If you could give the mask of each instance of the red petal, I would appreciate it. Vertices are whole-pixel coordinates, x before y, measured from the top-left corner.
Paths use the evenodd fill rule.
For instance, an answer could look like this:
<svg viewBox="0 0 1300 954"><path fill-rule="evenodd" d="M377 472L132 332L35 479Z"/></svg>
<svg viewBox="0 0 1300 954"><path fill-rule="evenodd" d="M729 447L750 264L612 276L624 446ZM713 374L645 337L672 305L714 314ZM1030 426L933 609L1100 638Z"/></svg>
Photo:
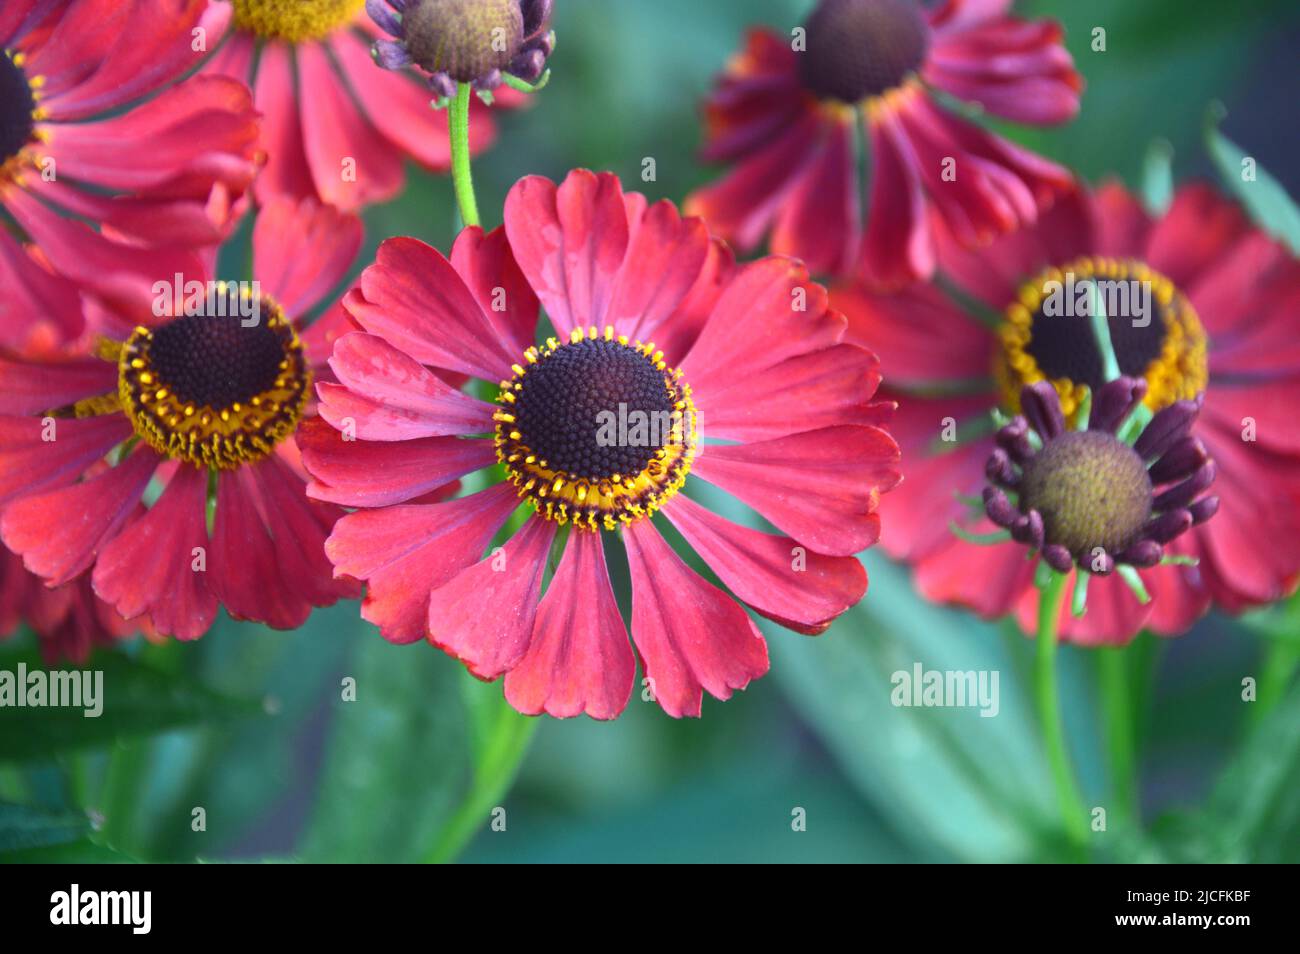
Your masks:
<svg viewBox="0 0 1300 954"><path fill-rule="evenodd" d="M703 689L723 701L768 671L769 665L766 644L760 632L738 604L687 567L647 519L626 526L623 531L632 581L632 633L653 698L673 717L700 715Z"/></svg>
<svg viewBox="0 0 1300 954"><path fill-rule="evenodd" d="M527 651L541 595L543 575L556 529L556 523L533 515L507 543L429 593L428 638L433 643L464 662L472 674L481 679L493 679L517 665Z"/></svg>
<svg viewBox="0 0 1300 954"><path fill-rule="evenodd" d="M664 509L665 514L699 555L737 597L763 615L787 627L806 634L822 633L836 617L860 600L867 590L867 575L861 563L854 557L831 557L807 551L789 538L768 534L737 525L679 494Z"/></svg>
<svg viewBox="0 0 1300 954"><path fill-rule="evenodd" d="M318 303L343 280L360 250L363 234L362 222L356 215L347 215L309 199L298 201L280 198L270 201L259 210L253 234L254 277L290 317L299 317Z"/></svg>
<svg viewBox="0 0 1300 954"><path fill-rule="evenodd" d="M558 568L539 606L531 642L523 659L505 675L505 696L512 706L524 714L536 715L543 712L561 719L584 713L595 719L614 719L626 708L635 680L635 661L610 582L603 551L602 534L572 530Z"/></svg>

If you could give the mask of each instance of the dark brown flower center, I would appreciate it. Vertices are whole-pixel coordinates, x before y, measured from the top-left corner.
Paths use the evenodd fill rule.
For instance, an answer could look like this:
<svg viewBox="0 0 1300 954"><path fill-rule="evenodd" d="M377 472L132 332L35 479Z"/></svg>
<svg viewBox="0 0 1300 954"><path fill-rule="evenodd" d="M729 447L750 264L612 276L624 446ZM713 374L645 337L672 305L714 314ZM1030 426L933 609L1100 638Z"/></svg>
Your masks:
<svg viewBox="0 0 1300 954"><path fill-rule="evenodd" d="M1067 419L1072 419L1086 390L1095 393L1106 381L1106 371L1091 315L1097 307L1106 315L1110 341L1120 374L1148 381L1146 403L1153 411L1198 393L1205 388L1208 374L1206 337L1193 306L1170 281L1139 261L1092 257L1084 257L1046 270L1020 288L1016 300L1008 306L1000 335L1002 346L995 367L1008 407L1016 411L1021 387L1045 379L1056 387Z"/></svg>
<svg viewBox="0 0 1300 954"><path fill-rule="evenodd" d="M33 139L35 128L34 113L36 104L30 84L21 67L14 63L9 52L0 57L0 166L19 154Z"/></svg>
<svg viewBox="0 0 1300 954"><path fill-rule="evenodd" d="M148 349L148 356L159 378L183 401L216 409L226 408L249 399L271 387L279 375L285 352L282 340L267 323L261 322L252 327L243 327L240 318L197 315L179 318L154 330Z"/></svg>
<svg viewBox="0 0 1300 954"><path fill-rule="evenodd" d="M1077 559L1088 560L1099 546L1112 556L1122 551L1140 535L1152 511L1152 484L1140 455L1110 433L1098 431L1067 431L1047 442L1042 449L1025 463L1020 486L1020 511L1038 510L1042 517L1046 542L1064 545Z"/></svg>
<svg viewBox="0 0 1300 954"><path fill-rule="evenodd" d="M154 329L139 327L119 351L119 402L139 436L159 453L203 467L231 469L269 455L277 444L294 432L308 400L312 376L299 337L277 304L263 297L255 314L249 307L178 317Z"/></svg>
<svg viewBox="0 0 1300 954"><path fill-rule="evenodd" d="M557 350L528 371L516 396L517 427L523 442L550 465L575 477L596 481L640 472L669 438L673 407L663 374L646 354L614 341L585 339Z"/></svg>
<svg viewBox="0 0 1300 954"><path fill-rule="evenodd" d="M928 25L918 4L912 0L823 0L806 21L806 50L798 53L800 76L805 87L819 98L854 103L898 87L923 64L929 41Z"/></svg>
<svg viewBox="0 0 1300 954"><path fill-rule="evenodd" d="M601 334L595 327L573 331L567 343L551 338L544 345L527 348L511 380L502 382L495 419L497 456L521 494L542 517L588 530L611 529L650 516L681 489L693 460L698 436L695 406L680 371L668 367L653 343L631 342L607 326Z"/></svg>
<svg viewBox="0 0 1300 954"><path fill-rule="evenodd" d="M470 82L496 69L505 69L518 51L524 36L523 14L519 0L416 0L402 16L406 47L415 63L430 73L444 72L458 82Z"/></svg>

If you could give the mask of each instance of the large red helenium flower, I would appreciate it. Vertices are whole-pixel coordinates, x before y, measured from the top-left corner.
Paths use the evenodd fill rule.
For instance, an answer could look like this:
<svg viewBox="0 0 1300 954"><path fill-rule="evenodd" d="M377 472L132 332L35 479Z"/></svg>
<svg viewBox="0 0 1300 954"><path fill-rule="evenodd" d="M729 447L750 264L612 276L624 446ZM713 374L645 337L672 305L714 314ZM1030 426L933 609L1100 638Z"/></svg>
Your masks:
<svg viewBox="0 0 1300 954"><path fill-rule="evenodd" d="M901 403L893 428L910 461L907 483L888 499L893 530L885 547L914 565L917 587L929 598L960 603L992 618L1016 610L1030 632L1037 598L1023 547L1009 542L986 548L956 538L948 527L954 520L980 532L996 529L958 500L958 494L979 496L994 443L990 410L1017 411L1021 386L1046 379L1055 386L1067 415L1075 414L1084 387L1100 385L1100 362L1087 318L1045 317L1039 301L1048 280L1130 277L1152 282L1154 314L1146 327L1112 316L1110 332L1122 373L1147 380L1146 404L1155 410L1205 394L1194 433L1217 471L1218 514L1166 546L1165 552L1198 558L1199 566L1164 566L1140 571L1153 600L1144 606L1116 577L1092 578L1085 617L1063 617L1064 637L1084 644L1125 643L1144 626L1166 635L1184 632L1212 603L1233 612L1274 601L1294 589L1300 569L1300 436L1292 410L1300 394L1300 263L1281 245L1252 226L1238 207L1200 183L1181 188L1168 211L1154 221L1119 184L1065 198L1035 226L972 253L941 233L940 268L975 305L959 303L930 286L917 286L895 296L843 287L831 299L849 318L851 339L872 341L891 370L889 394Z"/></svg>
<svg viewBox="0 0 1300 954"><path fill-rule="evenodd" d="M316 197L345 211L394 198L404 183L403 163L409 157L433 171L451 169L447 111L430 108L435 94L412 74L393 73L378 67L371 57L371 44L382 35L365 12L365 0L327 0L311 3L289 0L211 0L214 8L234 8L230 36L204 68L204 73L230 76L250 85L262 119L267 162L253 189L260 202L277 196ZM470 149L474 155L489 147L496 136L493 111L476 99L471 102ZM497 94L496 106L518 106L527 98L505 87Z"/></svg>
<svg viewBox="0 0 1300 954"><path fill-rule="evenodd" d="M929 213L936 212L966 245L980 245L1003 232L1034 222L1041 208L1071 184L1070 172L989 132L938 104L936 90L975 105L991 115L1034 125L1062 123L1077 114L1082 83L1054 21L1027 21L1010 15L1011 0L950 0L928 8L912 0L822 0L797 36L782 36L765 29L751 30L745 50L733 59L706 105L707 135L704 158L735 165L727 177L690 195L685 210L705 217L712 229L744 250L756 246L769 231L771 251L803 257L814 273L854 273L890 287L932 275L935 260ZM862 231L858 122L864 126L871 162L870 214Z"/></svg>
<svg viewBox="0 0 1300 954"><path fill-rule="evenodd" d="M181 276L181 286L156 288L161 313L139 313L135 328L103 322L94 355L55 360L4 356L0 366L0 536L50 587L64 586L90 572L95 592L125 618L146 617L160 633L190 640L205 633L221 603L231 615L287 629L303 624L311 609L359 592L354 582L334 578L322 546L339 508L307 500L294 436L300 419L310 413L310 390L337 331L349 322L337 305L299 335L302 319L343 279L363 240L360 219L314 203L280 200L261 210L253 234L254 278L260 285L256 317L252 287L238 301L206 302L188 285L209 276Z"/></svg>
<svg viewBox="0 0 1300 954"><path fill-rule="evenodd" d="M0 13L0 202L21 238L0 227L0 344L26 348L37 333L44 342L74 339L84 327L79 291L67 278L117 304L123 282L148 285L155 275L196 269L199 261L193 251L219 241L231 224L235 204L255 174L258 129L248 90L231 80L207 77L170 85L201 60L190 33L204 22L219 26L229 8L204 20L205 0L134 0L112 3L99 0L6 0Z"/></svg>
<svg viewBox="0 0 1300 954"><path fill-rule="evenodd" d="M464 230L447 259L413 238L389 239L344 304L364 332L339 338L331 362L339 383L319 385L323 424L304 429L303 454L318 499L360 509L339 521L326 546L337 572L368 582L363 612L394 643L428 638L485 680L505 676L505 698L522 713L615 718L634 687L634 657L607 572L605 544L622 538L632 582L631 636L654 697L671 716L699 715L703 690L723 699L769 668L765 642L736 599L794 630L816 634L863 595L868 581L855 555L878 539L878 497L899 481L897 445L882 428L893 406L872 401L880 375L873 353L842 341L845 323L799 262L772 256L739 269L698 219L682 219L673 205L623 191L614 175L575 171L560 186L540 177L523 178L508 194L503 231ZM773 535L737 525L679 493L688 473L740 498L778 530ZM732 595L699 576L662 537L654 513L666 518ZM472 495L443 501L445 484L500 462L507 477ZM487 381L498 390L495 404L470 396L433 369ZM483 554L523 502L528 518L499 551ZM539 298L555 332L537 346ZM563 554L544 594L549 556L563 535ZM604 429L617 416L618 435Z"/></svg>

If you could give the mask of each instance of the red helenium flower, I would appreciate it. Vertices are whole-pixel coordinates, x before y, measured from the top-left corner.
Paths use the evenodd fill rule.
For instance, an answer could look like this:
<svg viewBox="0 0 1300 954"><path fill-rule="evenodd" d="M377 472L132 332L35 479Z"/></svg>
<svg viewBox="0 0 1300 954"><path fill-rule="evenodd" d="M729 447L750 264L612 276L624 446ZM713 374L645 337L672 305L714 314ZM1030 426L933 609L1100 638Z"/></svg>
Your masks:
<svg viewBox="0 0 1300 954"><path fill-rule="evenodd" d="M403 161L409 156L431 170L446 171L451 167L447 112L431 109L432 92L413 75L393 73L375 66L369 47L381 34L366 14L364 0L327 0L310 4L295 0L212 0L213 7L234 7L233 32L203 71L227 75L251 85L262 118L267 165L253 187L260 202L277 196L314 197L347 211L393 198L403 188ZM495 124L491 109L476 101L471 103L470 150L477 155L495 139ZM506 88L497 96L497 106L519 105L525 97Z"/></svg>
<svg viewBox="0 0 1300 954"><path fill-rule="evenodd" d="M53 667L66 660L78 665L85 664L94 648L109 646L140 631L153 632L146 619L128 621L94 594L89 577L84 575L71 583L55 588L48 588L42 579L24 568L21 558L7 550L0 548L0 638L11 636L22 622L26 622L38 636L41 653L47 665Z"/></svg>
<svg viewBox="0 0 1300 954"><path fill-rule="evenodd" d="M6 0L0 19L0 206L30 246L0 227L0 283L4 296L2 343L23 348L43 325L45 339L74 339L84 327L79 293L58 276L65 276L115 303L123 283L198 267L192 250L219 241L232 220L232 208L256 172L257 122L247 89L227 79L199 78L169 85L200 61L190 39L206 8L205 0L138 0L110 3L99 0Z"/></svg>
<svg viewBox="0 0 1300 954"><path fill-rule="evenodd" d="M1026 630L1033 627L1032 565L1015 543L983 548L956 538L948 527L953 519L980 531L996 529L986 521L974 521L957 495L979 495L994 442L988 413L996 407L1015 412L1021 385L1044 379L1055 385L1067 415L1074 415L1084 385L1099 386L1100 363L1087 319L1042 316L1043 283L1074 274L1136 278L1152 282L1156 316L1145 329L1112 317L1112 338L1122 373L1147 380L1147 405L1154 410L1205 393L1194 435L1217 470L1218 514L1164 548L1170 553L1196 557L1200 564L1141 570L1153 602L1143 606L1123 583L1113 577L1092 579L1085 617L1064 619L1065 637L1086 644L1127 642L1144 625L1162 634L1180 634L1213 603L1233 613L1279 599L1294 588L1300 568L1300 440L1290 411L1300 394L1300 347L1296 343L1300 296L1300 263L1280 244L1251 226L1239 208L1201 183L1180 189L1167 212L1153 221L1121 186L1110 184L1060 201L1036 227L1005 237L977 253L940 234L940 269L976 304L964 306L926 285L890 297L847 287L832 295L850 321L850 338L871 340L891 369L891 395L901 402L894 428L911 463L907 483L889 499L894 530L885 548L916 566L917 587L929 598L960 603L991 617L1018 610Z"/></svg>
<svg viewBox="0 0 1300 954"><path fill-rule="evenodd" d="M146 614L161 633L191 640L209 628L219 602L233 616L287 629L301 625L311 610L357 592L355 583L334 579L322 545L339 509L307 499L294 436L299 419L308 412L312 377L326 357L334 333L349 323L337 304L299 337L300 320L344 277L362 242L361 221L313 203L282 200L262 209L253 232L254 275L262 290L256 322L252 322L250 288L241 314L233 307L185 310L192 292L157 289L161 314L142 314L135 329L104 323L95 355L55 361L15 357L0 358L0 537L52 586L63 586L90 571L95 592L127 619Z"/></svg>
<svg viewBox="0 0 1300 954"><path fill-rule="evenodd" d="M935 211L965 244L978 245L1003 232L1034 222L1041 208L1072 183L1067 170L1014 145L938 105L935 90L978 105L989 114L1035 125L1061 123L1076 115L1082 83L1055 22L1025 20L1008 15L1012 0L949 0L929 10L912 0L822 0L797 38L761 29L750 32L745 50L733 59L707 104L706 158L736 165L724 179L691 195L685 210L705 217L714 231L746 250L755 247L769 231L771 251L802 257L816 274L855 271L876 283L895 286L933 273L934 250L928 213ZM862 118L872 157L870 216L862 232L857 124Z"/></svg>
<svg viewBox="0 0 1300 954"><path fill-rule="evenodd" d="M365 332L339 338L331 362L340 383L320 385L321 416L341 433L319 425L304 430L303 452L316 498L361 509L339 520L326 546L337 571L369 583L362 614L395 643L428 638L485 680L505 676L505 696L521 712L613 718L624 709L634 682L634 659L607 570L604 544L621 535L632 581L631 637L656 700L673 716L699 715L703 690L724 699L769 668L765 642L737 600L794 630L816 634L864 594L867 578L855 554L878 539L877 499L898 481L896 444L881 427L892 407L871 401L880 377L874 354L843 342L844 323L799 262L773 256L739 269L698 219L682 219L673 205L623 191L614 175L576 171L560 187L541 177L523 178L508 195L504 229L462 231L448 260L413 238L387 240L344 304ZM768 534L737 525L678 492L689 473L741 499L780 531ZM660 511L733 596L690 569L648 517ZM500 462L508 478L469 496L439 501L445 484ZM663 423L657 437L600 434L615 412L634 428L636 413ZM449 385L441 372L481 379L500 388L495 406ZM529 516L499 551L483 555L523 499ZM553 578L543 594L548 558L562 526L569 528ZM556 334L536 346L539 298Z"/></svg>

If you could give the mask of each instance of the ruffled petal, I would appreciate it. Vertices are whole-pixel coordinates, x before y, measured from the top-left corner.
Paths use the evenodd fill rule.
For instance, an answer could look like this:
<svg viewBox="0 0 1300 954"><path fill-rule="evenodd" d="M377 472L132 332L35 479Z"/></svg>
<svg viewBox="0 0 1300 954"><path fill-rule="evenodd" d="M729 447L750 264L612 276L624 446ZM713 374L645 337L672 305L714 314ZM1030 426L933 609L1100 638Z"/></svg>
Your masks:
<svg viewBox="0 0 1300 954"><path fill-rule="evenodd" d="M806 172L800 177L778 215L770 244L771 252L802 258L813 273L843 273L850 269L858 254L862 234L858 152L854 122L829 123L824 130L825 140Z"/></svg>
<svg viewBox="0 0 1300 954"><path fill-rule="evenodd" d="M96 358L85 358L56 361L51 360L27 361L0 355L0 414L29 415L65 407L86 398L117 393L118 371L113 363Z"/></svg>
<svg viewBox="0 0 1300 954"><path fill-rule="evenodd" d="M652 696L668 714L676 718L700 715L703 690L722 700L766 673L769 667L767 648L761 633L736 602L693 572L663 539L650 520L641 520L625 527L622 534L627 551L632 582L632 634Z"/></svg>
<svg viewBox="0 0 1300 954"><path fill-rule="evenodd" d="M468 227L459 234L452 248L451 263L475 298L498 338L508 352L517 357L534 344L539 316L539 301L514 258L503 227L486 234L479 227Z"/></svg>
<svg viewBox="0 0 1300 954"><path fill-rule="evenodd" d="M1237 204L1224 198L1210 185L1198 182L1181 187L1177 192L1166 214L1154 224L1149 236L1145 259L1151 267L1165 275L1179 288L1188 288L1226 254L1233 245L1248 234L1251 227L1244 213Z"/></svg>
<svg viewBox="0 0 1300 954"><path fill-rule="evenodd" d="M873 426L841 426L751 444L708 446L694 463L691 473L721 488L750 506L776 527L813 551L836 556L849 556L864 550L879 538L880 520L876 512L880 496L899 482L899 447L885 431Z"/></svg>
<svg viewBox="0 0 1300 954"><path fill-rule="evenodd" d="M672 202L660 201L652 205L630 222L631 236L625 262L619 274L606 320L620 334L635 340L653 341L659 328L675 314L697 282L710 254L710 241L708 230L700 219L681 218Z"/></svg>
<svg viewBox="0 0 1300 954"><path fill-rule="evenodd" d="M615 719L627 705L635 680L635 660L608 575L600 533L572 531L557 570L539 606L531 640L524 658L506 674L504 688L507 701L521 713L536 715L543 712L561 719L584 713L595 719Z"/></svg>
<svg viewBox="0 0 1300 954"><path fill-rule="evenodd" d="M93 478L43 494L23 497L6 508L1 525L6 546L23 555L27 568L47 579L52 586L62 585L77 577L94 562L98 553L136 510L159 461L153 452L146 448L138 450L117 466L109 467Z"/></svg>
<svg viewBox="0 0 1300 954"><path fill-rule="evenodd" d="M178 467L159 499L146 514L132 523L102 550L93 573L94 590L128 619L147 613L158 631L185 640L199 638L212 624L218 603L209 586L207 572L195 570L198 549L205 553L209 544L206 528L207 471L189 466Z"/></svg>
<svg viewBox="0 0 1300 954"><path fill-rule="evenodd" d="M628 247L629 229L621 186L616 176L575 169L560 186L540 176L524 177L511 189L505 204L505 228L518 264L547 311L553 325L563 338L575 328L603 327Z"/></svg>
<svg viewBox="0 0 1300 954"><path fill-rule="evenodd" d="M303 130L295 88L295 72L292 48L276 41L262 44L254 85L256 106L262 114L262 136L268 153L265 167L254 183L254 191L260 201L265 203L277 196L299 198L316 195L317 191L305 151Z"/></svg>
<svg viewBox="0 0 1300 954"><path fill-rule="evenodd" d="M393 149L359 110L328 57L323 43L306 42L295 46L300 88L311 92L299 100L306 157L318 193L325 201L346 211L392 198L401 188L403 181L402 155Z"/></svg>
<svg viewBox="0 0 1300 954"><path fill-rule="evenodd" d="M472 496L436 504L411 504L352 513L339 520L326 543L326 551L335 567L335 575L345 575L367 582L367 593L362 605L362 617L379 626L382 637L396 643L416 642L427 634L429 593L478 560L519 502L512 485L503 482Z"/></svg>
<svg viewBox="0 0 1300 954"><path fill-rule="evenodd" d="M528 649L541 596L543 576L557 524L534 515L501 547L496 549L484 559L432 590L429 597L428 634L429 641L464 662L472 674L481 679L494 679L517 665Z"/></svg>
<svg viewBox="0 0 1300 954"><path fill-rule="evenodd" d="M861 599L867 590L867 574L861 563L854 557L832 557L808 551L791 539L742 527L679 494L662 511L734 595L764 616L801 633L815 635L825 631L834 619Z"/></svg>
<svg viewBox="0 0 1300 954"><path fill-rule="evenodd" d="M377 507L406 502L434 491L468 474L490 466L497 460L492 440L466 440L453 437L434 437L390 443L344 440L343 435L320 419L304 422L296 435L305 466L315 479L307 488L308 495L316 499L353 507Z"/></svg>
<svg viewBox="0 0 1300 954"><path fill-rule="evenodd" d="M932 276L935 265L935 250L927 223L925 198L918 169L920 162L897 117L887 110L866 124L870 138L873 164L869 211L859 267L861 274L871 282L884 287L895 287Z"/></svg>
<svg viewBox="0 0 1300 954"><path fill-rule="evenodd" d="M495 383L511 376L510 365L519 359L493 331L493 325L462 278L437 250L412 238L390 238L380 245L375 264L366 269L361 278L362 299L349 295L344 304L366 331L381 336L422 364L445 368Z"/></svg>
<svg viewBox="0 0 1300 954"><path fill-rule="evenodd" d="M345 278L360 249L363 237L361 219L308 199L297 201L282 198L270 201L259 211L253 233L254 277L290 317L298 317L320 301Z"/></svg>
<svg viewBox="0 0 1300 954"><path fill-rule="evenodd" d="M73 482L117 445L132 435L132 428L124 416L115 414L83 419L42 419L34 417L0 417L0 503L6 503L16 497Z"/></svg>
<svg viewBox="0 0 1300 954"><path fill-rule="evenodd" d="M370 441L398 441L424 437L483 433L493 431L493 407L452 387L415 360L374 334L352 333L338 339L329 363L341 385L319 384L320 415L341 431L346 429L351 418L353 436Z"/></svg>

